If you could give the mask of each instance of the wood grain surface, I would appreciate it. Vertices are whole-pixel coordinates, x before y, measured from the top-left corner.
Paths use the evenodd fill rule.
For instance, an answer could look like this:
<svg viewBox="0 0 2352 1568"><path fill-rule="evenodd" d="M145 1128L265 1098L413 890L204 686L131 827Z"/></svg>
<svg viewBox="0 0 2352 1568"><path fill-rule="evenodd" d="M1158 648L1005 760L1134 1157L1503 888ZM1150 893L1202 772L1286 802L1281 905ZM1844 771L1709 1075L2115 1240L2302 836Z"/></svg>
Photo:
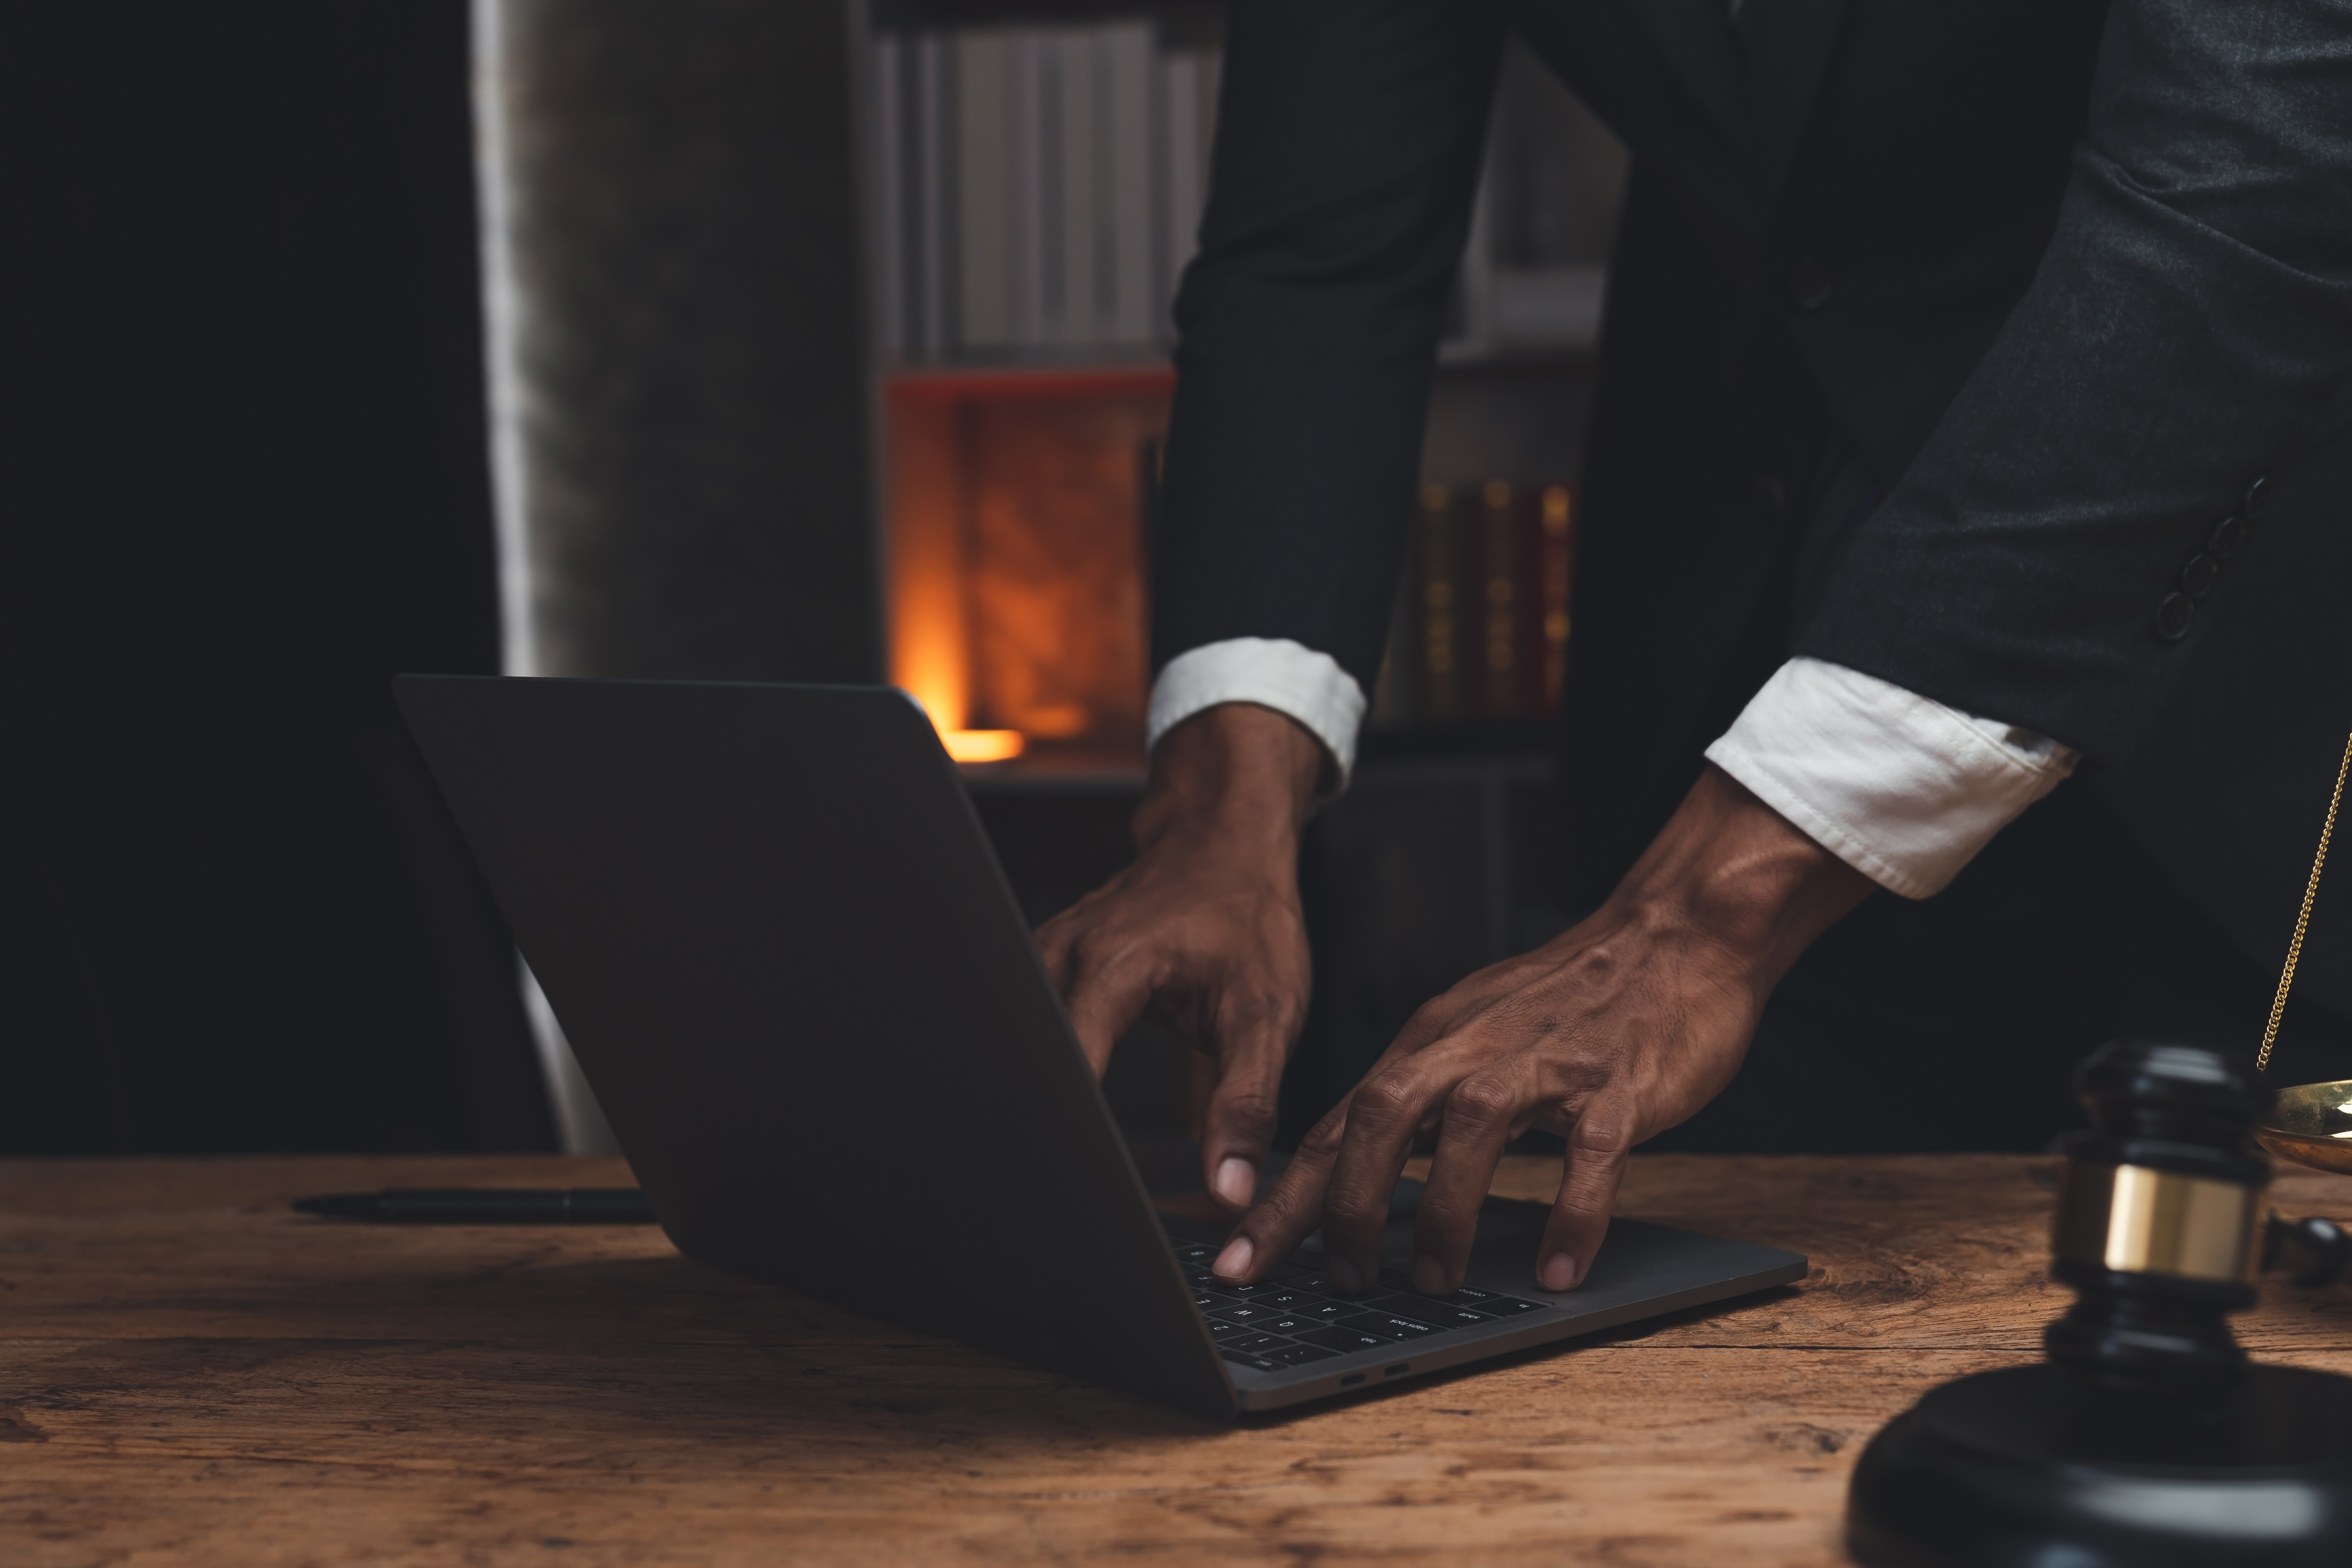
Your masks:
<svg viewBox="0 0 2352 1568"><path fill-rule="evenodd" d="M397 1228L325 1223L287 1211L295 1194L395 1185L614 1185L629 1179L619 1163L530 1158L0 1163L0 1561L12 1565L455 1563L611 1564L1079 1561L1721 1565L1835 1563L1846 1474L1873 1431L1938 1380L2038 1354L2041 1327L2067 1300L2044 1271L2054 1160L1949 1156L1840 1159L1637 1158L1622 1212L1808 1251L1815 1268L1803 1286L1346 1404L1221 1428L698 1267L648 1228ZM2272 1285L2240 1330L2257 1354L2352 1372L2352 1292ZM2352 1212L2352 1185L2294 1172L2273 1194L2289 1214ZM1557 1165L1515 1159L1496 1190L1549 1199Z"/></svg>

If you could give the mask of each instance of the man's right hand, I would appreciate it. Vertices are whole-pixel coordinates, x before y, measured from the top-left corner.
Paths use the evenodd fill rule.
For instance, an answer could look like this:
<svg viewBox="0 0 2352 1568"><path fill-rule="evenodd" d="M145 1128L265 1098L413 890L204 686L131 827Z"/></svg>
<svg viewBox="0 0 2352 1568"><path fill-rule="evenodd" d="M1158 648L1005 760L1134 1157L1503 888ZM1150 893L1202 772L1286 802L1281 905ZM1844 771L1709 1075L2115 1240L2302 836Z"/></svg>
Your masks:
<svg viewBox="0 0 2352 1568"><path fill-rule="evenodd" d="M1298 839L1328 760L1320 745L1301 725L1271 709L1233 702L1207 709L1167 732L1153 752L1150 783L1132 824L1138 857L1127 869L1042 927L1037 940L1084 1050L1098 1076L1107 1069L1116 1041L1148 1010L1167 1018L1218 1062L1218 1082L1207 1110L1202 1142L1203 1178L1210 1193L1235 1213L1248 1207L1275 1129L1280 1076L1306 1016L1312 969L1296 878Z"/></svg>

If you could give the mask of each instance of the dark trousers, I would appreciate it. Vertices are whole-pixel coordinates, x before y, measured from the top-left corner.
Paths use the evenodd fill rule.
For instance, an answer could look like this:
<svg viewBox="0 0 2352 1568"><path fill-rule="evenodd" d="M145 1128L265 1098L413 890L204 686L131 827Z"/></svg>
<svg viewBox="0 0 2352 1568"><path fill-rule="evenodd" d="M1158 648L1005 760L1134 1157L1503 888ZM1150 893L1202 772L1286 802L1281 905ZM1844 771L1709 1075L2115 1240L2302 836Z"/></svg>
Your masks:
<svg viewBox="0 0 2352 1568"><path fill-rule="evenodd" d="M2163 1037L2253 1052L2260 1043L2284 953L2258 960L2240 951L2161 876L2112 819L2087 780L2065 783L2004 832L1939 896L1917 902L1878 892L1816 943L1784 979L1770 1000L1738 1079L1693 1120L1646 1144L1648 1150L1835 1152L2042 1149L2062 1131L2088 1124L2067 1084L2081 1058L2111 1037ZM2290 1000L2269 1077L2277 1085L2352 1078L2352 1026L2306 999Z"/></svg>

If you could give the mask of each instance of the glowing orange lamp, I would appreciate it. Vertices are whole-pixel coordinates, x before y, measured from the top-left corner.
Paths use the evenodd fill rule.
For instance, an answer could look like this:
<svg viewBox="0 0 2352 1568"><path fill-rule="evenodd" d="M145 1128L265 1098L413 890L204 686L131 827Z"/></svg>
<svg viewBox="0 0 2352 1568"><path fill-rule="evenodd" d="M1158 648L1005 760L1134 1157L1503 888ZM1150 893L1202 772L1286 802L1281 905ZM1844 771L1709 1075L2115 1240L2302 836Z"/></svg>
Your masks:
<svg viewBox="0 0 2352 1568"><path fill-rule="evenodd" d="M1024 749L1024 738L1021 731L1013 730L941 730L940 739L950 758L959 763L993 763L1018 757Z"/></svg>

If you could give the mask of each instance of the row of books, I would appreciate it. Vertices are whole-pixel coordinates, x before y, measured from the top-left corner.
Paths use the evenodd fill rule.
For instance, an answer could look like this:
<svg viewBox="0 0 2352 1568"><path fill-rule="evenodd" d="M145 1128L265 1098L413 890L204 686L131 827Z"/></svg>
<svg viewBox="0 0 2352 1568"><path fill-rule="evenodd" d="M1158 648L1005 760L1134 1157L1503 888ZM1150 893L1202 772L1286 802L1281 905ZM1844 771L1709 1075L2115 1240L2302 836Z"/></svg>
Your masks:
<svg viewBox="0 0 2352 1568"><path fill-rule="evenodd" d="M878 347L897 363L1030 358L1095 358L1153 349L1169 340L1169 300L1194 246L1205 196L1219 72L1214 48L1167 45L1144 19L1057 26L997 26L880 34L876 40L873 149L877 175Z"/></svg>
<svg viewBox="0 0 2352 1568"><path fill-rule="evenodd" d="M1407 567L1370 719L1382 726L1540 717L1556 710L1565 669L1576 515L1575 492L1562 483L1524 488L1495 479L1476 487L1424 486L1419 499Z"/></svg>

